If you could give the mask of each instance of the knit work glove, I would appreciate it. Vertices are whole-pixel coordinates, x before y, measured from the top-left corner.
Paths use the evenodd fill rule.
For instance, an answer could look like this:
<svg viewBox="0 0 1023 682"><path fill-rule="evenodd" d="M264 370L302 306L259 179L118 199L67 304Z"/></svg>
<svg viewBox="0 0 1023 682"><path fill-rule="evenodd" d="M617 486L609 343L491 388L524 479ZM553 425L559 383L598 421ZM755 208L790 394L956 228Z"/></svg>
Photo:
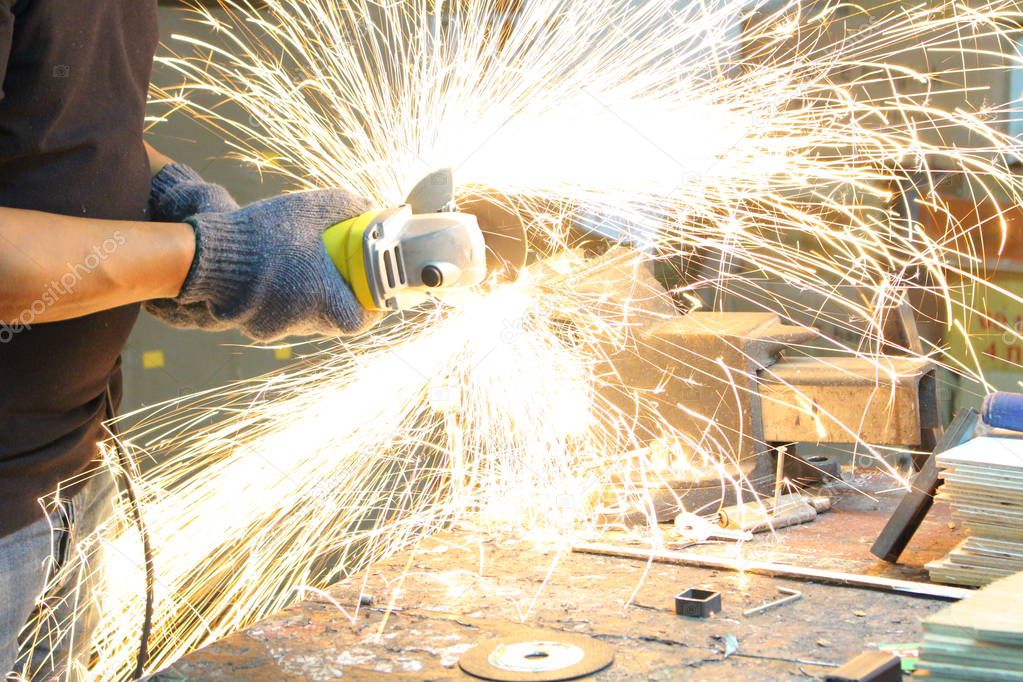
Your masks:
<svg viewBox="0 0 1023 682"><path fill-rule="evenodd" d="M205 303L215 320L237 327L255 340L268 341L291 335L333 335L358 333L380 319L379 314L367 311L360 305L351 289L338 272L323 244L322 235L326 228L368 210L369 204L342 190L318 190L287 195L258 202L236 211L217 213L200 213L187 219L196 232L196 254L189 274L177 301L186 305Z"/></svg>
<svg viewBox="0 0 1023 682"><path fill-rule="evenodd" d="M185 164L173 163L164 167L152 180L149 203L152 220L160 222L179 222L197 213L234 211L240 207L224 187L206 181L195 171ZM158 299L146 302L145 307L146 311L167 323L179 328L196 328L212 331L227 329L230 324L216 320L205 302L182 304L174 299Z"/></svg>
<svg viewBox="0 0 1023 682"><path fill-rule="evenodd" d="M199 213L216 212L228 212L239 209L239 206L227 190L220 185L207 182L196 171L183 164L173 163L164 167L152 180L149 200L152 219L159 222L181 222L186 218Z"/></svg>

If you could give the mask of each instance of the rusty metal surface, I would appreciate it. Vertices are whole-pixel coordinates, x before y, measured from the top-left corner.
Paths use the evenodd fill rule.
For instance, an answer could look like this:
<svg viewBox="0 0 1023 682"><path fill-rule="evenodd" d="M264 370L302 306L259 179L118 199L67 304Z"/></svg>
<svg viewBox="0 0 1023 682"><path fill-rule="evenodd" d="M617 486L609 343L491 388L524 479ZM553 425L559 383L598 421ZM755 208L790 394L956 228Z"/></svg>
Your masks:
<svg viewBox="0 0 1023 682"><path fill-rule="evenodd" d="M530 630L536 636L555 631L589 634L617 647L614 665L593 677L598 680L805 680L828 670L817 663L839 664L877 642L914 642L922 635L918 619L944 607L943 602L763 577L576 554L519 543L502 543L454 534L425 541L416 551L404 553L256 625L182 659L159 678L165 680L267 680L300 682L343 679L468 680L456 665L458 656L482 639ZM913 566L890 566L871 557L868 548L900 495L883 492L891 480L876 473L854 481L863 492L846 494L815 523L787 529L746 548L777 560L808 562L816 566L921 580L923 563L944 554L962 535L949 527L947 508L938 503L903 557ZM723 612L704 621L675 616L672 596L693 585L723 592ZM800 590L804 599L768 612L744 617L744 610L774 599L780 586ZM374 606L358 608L360 593L373 596ZM739 650L725 657L727 638L735 637Z"/></svg>
<svg viewBox="0 0 1023 682"><path fill-rule="evenodd" d="M864 358L844 357L783 359L761 373L760 391L764 422L764 438L770 442L799 442L849 443L855 440L853 433L863 442L879 444L920 445L922 428L937 421L937 403L920 398L921 384L933 375L933 366L924 359L888 357L875 362Z"/></svg>

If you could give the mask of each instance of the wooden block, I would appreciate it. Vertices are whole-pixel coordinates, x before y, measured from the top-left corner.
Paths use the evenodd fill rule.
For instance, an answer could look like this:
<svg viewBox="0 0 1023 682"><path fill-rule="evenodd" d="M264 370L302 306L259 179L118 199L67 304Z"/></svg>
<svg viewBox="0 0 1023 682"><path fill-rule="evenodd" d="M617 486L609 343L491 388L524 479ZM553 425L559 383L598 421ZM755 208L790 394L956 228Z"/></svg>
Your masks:
<svg viewBox="0 0 1023 682"><path fill-rule="evenodd" d="M825 682L899 682L902 678L900 658L890 653L882 651L867 651L855 657L825 677Z"/></svg>

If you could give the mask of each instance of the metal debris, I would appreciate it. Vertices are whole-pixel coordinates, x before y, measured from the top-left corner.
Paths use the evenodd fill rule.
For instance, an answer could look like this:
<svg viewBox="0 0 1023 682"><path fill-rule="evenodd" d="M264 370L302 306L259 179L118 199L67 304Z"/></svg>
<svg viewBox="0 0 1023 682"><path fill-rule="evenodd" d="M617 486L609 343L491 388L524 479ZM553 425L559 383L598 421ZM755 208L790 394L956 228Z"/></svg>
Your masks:
<svg viewBox="0 0 1023 682"><path fill-rule="evenodd" d="M803 594L799 591L779 586L778 591L786 596L749 609L743 612L743 616L750 616L802 599Z"/></svg>

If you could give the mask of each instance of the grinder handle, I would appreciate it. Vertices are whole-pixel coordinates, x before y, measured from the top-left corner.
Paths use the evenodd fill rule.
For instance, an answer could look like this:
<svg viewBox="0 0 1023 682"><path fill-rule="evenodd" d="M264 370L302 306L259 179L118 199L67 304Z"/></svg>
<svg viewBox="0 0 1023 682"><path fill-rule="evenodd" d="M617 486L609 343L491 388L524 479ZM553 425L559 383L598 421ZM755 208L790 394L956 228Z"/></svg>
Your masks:
<svg viewBox="0 0 1023 682"><path fill-rule="evenodd" d="M1023 393L1003 392L997 392L987 395L984 401L981 415L985 424L992 427L1023 432Z"/></svg>
<svg viewBox="0 0 1023 682"><path fill-rule="evenodd" d="M331 226L324 231L323 238L325 249L342 277L352 289L361 305L368 310L386 310L375 301L369 281L370 276L365 258L364 242L367 230L371 228L376 217L380 214L380 210L372 210Z"/></svg>

